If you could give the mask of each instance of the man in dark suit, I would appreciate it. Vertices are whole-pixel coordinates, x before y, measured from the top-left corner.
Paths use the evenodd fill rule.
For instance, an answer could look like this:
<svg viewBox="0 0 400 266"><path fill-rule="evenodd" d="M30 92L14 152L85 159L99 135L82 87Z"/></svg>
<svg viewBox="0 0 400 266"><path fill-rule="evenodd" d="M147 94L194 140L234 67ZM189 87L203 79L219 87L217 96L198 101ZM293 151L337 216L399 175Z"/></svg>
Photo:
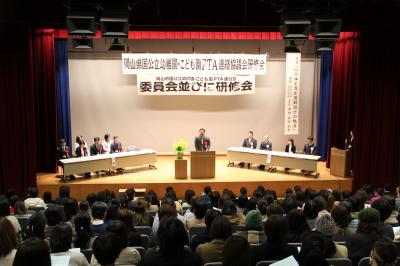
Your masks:
<svg viewBox="0 0 400 266"><path fill-rule="evenodd" d="M94 139L94 143L90 148L90 155L92 156L100 154L103 154L104 150L102 144L100 144L100 139L99 137L95 137Z"/></svg>
<svg viewBox="0 0 400 266"><path fill-rule="evenodd" d="M345 149L348 150L351 155L351 175L353 175L353 165L354 159L353 155L354 145L354 135L353 130L350 131L350 135L345 141Z"/></svg>
<svg viewBox="0 0 400 266"><path fill-rule="evenodd" d="M206 129L202 128L200 129L199 130L199 136L196 136L195 139L195 147L196 151L207 151L209 150L211 145L210 138L206 136L205 135L205 130Z"/></svg>
<svg viewBox="0 0 400 266"><path fill-rule="evenodd" d="M311 136L307 137L308 143L304 145L303 152L304 154L311 155L317 155L317 148L313 141L313 137Z"/></svg>
<svg viewBox="0 0 400 266"><path fill-rule="evenodd" d="M253 131L249 131L248 134L249 134L247 138L245 138L243 142L242 147L254 149L258 148L257 147L257 140L253 138ZM244 162L242 162L240 163L239 164L242 169L244 166ZM250 163L248 163L248 168L250 168Z"/></svg>
<svg viewBox="0 0 400 266"><path fill-rule="evenodd" d="M66 141L65 139L61 139L59 142L59 145L57 149L57 156L58 160L70 158L71 156L71 152L69 146L66 145Z"/></svg>
<svg viewBox="0 0 400 266"><path fill-rule="evenodd" d="M118 136L114 136L113 139L114 140L112 144L111 145L110 149L110 153L116 153L121 152L123 151L121 142L118 141Z"/></svg>
<svg viewBox="0 0 400 266"><path fill-rule="evenodd" d="M79 143L79 147L77 147L75 153L76 157L85 157L89 156L89 154L87 148L85 147L85 143L86 142L82 141Z"/></svg>
<svg viewBox="0 0 400 266"><path fill-rule="evenodd" d="M265 150L272 151L272 143L269 139L269 136L267 135L264 136L264 141L261 142L260 147L261 150ZM275 170L276 172L276 167L269 167L268 170L268 172L271 172ZM261 170L265 170L265 165L260 165L259 168Z"/></svg>

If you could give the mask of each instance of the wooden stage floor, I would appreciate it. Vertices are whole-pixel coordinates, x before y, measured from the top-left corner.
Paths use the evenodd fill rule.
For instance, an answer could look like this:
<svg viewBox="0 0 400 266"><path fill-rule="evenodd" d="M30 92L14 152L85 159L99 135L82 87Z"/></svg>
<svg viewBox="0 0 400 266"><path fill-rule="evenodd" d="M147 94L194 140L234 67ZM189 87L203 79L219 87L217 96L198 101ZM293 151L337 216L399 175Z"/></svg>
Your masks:
<svg viewBox="0 0 400 266"><path fill-rule="evenodd" d="M305 176L298 170L294 170L287 174L283 174L283 169L278 169L277 173L270 173L266 171L260 171L254 164L250 169L244 168L240 168L236 163L234 167L227 167L228 162L225 155L217 155L216 160L216 177L212 179L174 179L174 164L175 156L169 155L159 155L156 165L157 169L152 169L146 166L128 169L127 168L125 174L109 176L104 175L100 176L93 175L89 178L80 177L72 181L64 182L59 179L55 173L38 173L37 180L37 184L40 192L51 191L54 198L58 195L58 190L61 185L68 184L71 189L71 195L79 200L85 199L87 194L96 192L107 189L117 192L121 189L125 189L130 187L137 188L143 188L147 190L153 189L161 199L164 194L166 186L170 186L174 187L178 197L182 198L186 189L193 189L198 195L207 184L214 190L222 191L223 189L227 188L238 194L241 187L245 185L250 193L258 186L262 185L266 188L276 190L278 197L283 196L285 189L289 187L292 188L296 185L300 185L303 189L310 187L317 190L331 188L329 189L351 190L352 186L352 179L331 176L323 161L318 163L319 177ZM191 172L189 167L188 174Z"/></svg>

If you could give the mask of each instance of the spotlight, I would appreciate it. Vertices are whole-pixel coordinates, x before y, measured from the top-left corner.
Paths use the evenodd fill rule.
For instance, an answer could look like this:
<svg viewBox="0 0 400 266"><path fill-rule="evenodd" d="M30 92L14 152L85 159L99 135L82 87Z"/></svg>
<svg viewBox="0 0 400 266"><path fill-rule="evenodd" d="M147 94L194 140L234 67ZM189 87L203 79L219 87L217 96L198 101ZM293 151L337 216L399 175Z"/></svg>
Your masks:
<svg viewBox="0 0 400 266"><path fill-rule="evenodd" d="M342 24L342 20L332 15L315 15L314 19L313 20L312 33L315 37L317 39L334 39L339 38L340 33Z"/></svg>
<svg viewBox="0 0 400 266"><path fill-rule="evenodd" d="M113 38L112 42L109 49L107 50L110 51L121 51L125 52L126 50L126 43L121 43L119 38Z"/></svg>
<svg viewBox="0 0 400 266"><path fill-rule="evenodd" d="M308 37L310 30L311 22L305 15L297 13L286 13L282 14L281 19L280 31L284 39L308 39Z"/></svg>
<svg viewBox="0 0 400 266"><path fill-rule="evenodd" d="M316 51L320 52L325 51L333 51L335 47L336 39L330 39L326 40L316 40Z"/></svg>
<svg viewBox="0 0 400 266"><path fill-rule="evenodd" d="M94 36L96 34L96 30L95 13L93 12L89 12L85 11L83 12L79 12L75 11L77 12L71 12L66 16L68 32L69 35L90 36Z"/></svg>
<svg viewBox="0 0 400 266"><path fill-rule="evenodd" d="M75 38L71 40L73 41L72 42L73 48L78 49L93 49L93 39L87 38Z"/></svg>
<svg viewBox="0 0 400 266"><path fill-rule="evenodd" d="M103 37L128 37L129 23L129 14L127 13L104 13L100 20L101 28Z"/></svg>

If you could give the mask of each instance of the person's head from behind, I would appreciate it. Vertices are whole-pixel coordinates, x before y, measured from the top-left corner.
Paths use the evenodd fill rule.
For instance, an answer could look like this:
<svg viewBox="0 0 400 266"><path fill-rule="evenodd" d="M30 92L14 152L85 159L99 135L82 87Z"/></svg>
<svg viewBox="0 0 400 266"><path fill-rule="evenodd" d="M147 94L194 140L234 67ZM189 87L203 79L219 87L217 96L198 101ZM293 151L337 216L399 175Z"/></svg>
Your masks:
<svg viewBox="0 0 400 266"><path fill-rule="evenodd" d="M122 221L116 220L107 226L106 230L107 232L111 232L116 234L120 237L121 245L121 249L123 249L127 247L128 243L128 230L126 226Z"/></svg>
<svg viewBox="0 0 400 266"><path fill-rule="evenodd" d="M233 231L233 228L228 219L223 216L218 216L213 219L209 233L210 238L213 239L225 240L232 235Z"/></svg>
<svg viewBox="0 0 400 266"><path fill-rule="evenodd" d="M50 237L50 248L52 253L66 252L67 251L71 248L72 240L72 230L71 226L65 223L60 223L55 226L51 232Z"/></svg>
<svg viewBox="0 0 400 266"><path fill-rule="evenodd" d="M165 217L160 220L159 228L157 234L159 241L159 245L161 253L170 255L179 253L184 250L184 246L188 244L188 237L187 232L183 224L180 220L175 217Z"/></svg>
<svg viewBox="0 0 400 266"><path fill-rule="evenodd" d="M298 206L297 202L295 198L296 197L290 196L286 198L285 198L283 202L283 205L284 213L287 214L292 210L297 208Z"/></svg>
<svg viewBox="0 0 400 266"><path fill-rule="evenodd" d="M78 212L78 203L76 199L70 198L65 202L64 206L65 220L66 221L70 221L73 216Z"/></svg>
<svg viewBox="0 0 400 266"><path fill-rule="evenodd" d="M59 197L70 197L70 187L68 186L62 185L61 187L60 185L59 192Z"/></svg>
<svg viewBox="0 0 400 266"><path fill-rule="evenodd" d="M225 242L223 250L223 266L246 266L250 265L250 246L248 241L244 238L240 236L233 235L228 238Z"/></svg>
<svg viewBox="0 0 400 266"><path fill-rule="evenodd" d="M219 203L221 196L220 198L220 193L217 191L212 191L207 194L210 200L210 202L212 206L217 208L218 206L219 208Z"/></svg>
<svg viewBox="0 0 400 266"><path fill-rule="evenodd" d="M195 196L195 192L191 189L187 189L185 192L184 199L185 197L185 202L187 203L191 203L190 202L193 196Z"/></svg>
<svg viewBox="0 0 400 266"><path fill-rule="evenodd" d="M350 222L350 216L348 211L347 208L342 205L340 205L333 207L333 209L331 211L331 215L335 222L337 227L342 229L346 229L348 226Z"/></svg>
<svg viewBox="0 0 400 266"><path fill-rule="evenodd" d="M36 237L32 237L27 239L20 244L18 248L14 259L13 266L30 266L34 265L47 266L51 266L50 252L49 248L47 244L43 239Z"/></svg>
<svg viewBox="0 0 400 266"><path fill-rule="evenodd" d="M245 209L244 214L248 214L246 213L252 210L256 210L257 208L257 199L258 201L257 197L253 197L251 198L247 201Z"/></svg>
<svg viewBox="0 0 400 266"><path fill-rule="evenodd" d="M92 215L93 219L102 220L104 220L107 212L108 208L107 204L105 202L97 201L93 203L92 208Z"/></svg>
<svg viewBox="0 0 400 266"><path fill-rule="evenodd" d="M226 200L223 205L222 208L222 214L230 216L238 214L237 213L237 209L233 201L231 200Z"/></svg>
<svg viewBox="0 0 400 266"><path fill-rule="evenodd" d="M192 207L193 208L193 212L196 218L199 219L203 219L205 217L207 210L207 202L201 198L196 200Z"/></svg>
<svg viewBox="0 0 400 266"><path fill-rule="evenodd" d="M1 197L0 195L0 217L10 216L10 204L8 198L6 196L2 195Z"/></svg>
<svg viewBox="0 0 400 266"><path fill-rule="evenodd" d="M29 187L28 190L28 197L31 198L37 198L39 194L39 192L37 188L35 187Z"/></svg>
<svg viewBox="0 0 400 266"><path fill-rule="evenodd" d="M276 202L273 203L268 206L267 213L268 216L275 215L281 215L282 217L283 213L283 210L280 204Z"/></svg>
<svg viewBox="0 0 400 266"><path fill-rule="evenodd" d="M251 210L246 214L245 225L247 230L263 231L262 222L262 217L261 213L257 210Z"/></svg>
<svg viewBox="0 0 400 266"><path fill-rule="evenodd" d="M119 256L122 249L121 246L121 241L120 237L116 234L111 232L106 232L101 235L94 240L92 248L93 254L100 265L105 266L109 266L113 265Z"/></svg>
<svg viewBox="0 0 400 266"><path fill-rule="evenodd" d="M382 238L378 240L375 243L371 252L370 259L371 265L376 266L392 266L396 265L397 260L397 256L396 247L392 240L391 240L387 238Z"/></svg>
<svg viewBox="0 0 400 266"><path fill-rule="evenodd" d="M223 215L220 213L222 212L213 209L209 209L206 213L205 218L205 223L208 231L210 230L212 223L215 218L215 217Z"/></svg>
<svg viewBox="0 0 400 266"><path fill-rule="evenodd" d="M242 209L246 208L247 202L248 202L248 198L246 194L242 194L238 197L237 202L237 206Z"/></svg>
<svg viewBox="0 0 400 266"><path fill-rule="evenodd" d="M263 216L267 215L268 211L268 201L264 199L260 199L262 200L258 200L257 204L257 208L260 212L262 216Z"/></svg>
<svg viewBox="0 0 400 266"><path fill-rule="evenodd" d="M90 209L90 205L88 201L87 200L83 200L79 202L79 210L82 211L88 212Z"/></svg>
<svg viewBox="0 0 400 266"><path fill-rule="evenodd" d="M318 218L317 219L315 226L315 230L320 232L325 236L327 240L332 240L335 235L336 235L336 231L337 231L335 222L333 218L328 214L324 214L326 215L323 215Z"/></svg>
<svg viewBox="0 0 400 266"><path fill-rule="evenodd" d="M44 239L45 239L45 233L46 223L47 223L45 215L41 212L37 212L29 217L28 226L28 233L27 233L29 237L38 237Z"/></svg>
<svg viewBox="0 0 400 266"><path fill-rule="evenodd" d="M302 233L310 230L306 217L302 210L298 209L292 209L287 216L288 223L290 231L290 232L295 233L301 234Z"/></svg>
<svg viewBox="0 0 400 266"><path fill-rule="evenodd" d="M52 202L52 193L49 191L45 191L43 194L43 199L46 204L48 204Z"/></svg>
<svg viewBox="0 0 400 266"><path fill-rule="evenodd" d="M47 224L49 226L54 226L58 224L59 223L63 222L65 217L64 210L61 206L57 205L50 205L45 211L44 213L46 218Z"/></svg>
<svg viewBox="0 0 400 266"><path fill-rule="evenodd" d="M11 222L7 219L1 219L0 222L0 259L4 257L10 253L12 249L16 249L18 242L16 233L14 227Z"/></svg>
<svg viewBox="0 0 400 266"><path fill-rule="evenodd" d="M159 220L160 220L167 217L177 217L177 211L175 206L167 205L162 205L158 213Z"/></svg>
<svg viewBox="0 0 400 266"><path fill-rule="evenodd" d="M298 258L299 266L325 265L329 265L325 259L325 254L326 240L324 236L321 232L315 231L309 231L304 237L302 243L300 252Z"/></svg>
<svg viewBox="0 0 400 266"><path fill-rule="evenodd" d="M389 202L385 199L378 199L380 200L375 200L371 205L371 207L379 211L380 215L380 220L382 223L391 216L393 210Z"/></svg>
<svg viewBox="0 0 400 266"><path fill-rule="evenodd" d="M325 199L323 199L325 198L321 196L317 196L313 199L314 205L315 209L316 207L316 212L319 213L321 211L326 209L327 207L327 203Z"/></svg>
<svg viewBox="0 0 400 266"><path fill-rule="evenodd" d="M267 237L269 243L277 244L284 243L286 242L287 236L289 232L289 228L288 224L286 220L283 216L279 215L273 215L268 218L268 219L264 224L264 231Z"/></svg>
<svg viewBox="0 0 400 266"><path fill-rule="evenodd" d="M359 213L358 217L359 221L357 229L357 233L367 233L365 234L374 233L379 233L380 215L379 211L373 208L366 208Z"/></svg>
<svg viewBox="0 0 400 266"><path fill-rule="evenodd" d="M134 211L136 214L145 215L146 209L146 205L147 205L146 201L142 198L140 198L136 200L136 205L134 207Z"/></svg>
<svg viewBox="0 0 400 266"><path fill-rule="evenodd" d="M126 226L128 231L132 231L134 228L133 220L133 216L132 212L127 209L123 209L121 208L117 210L116 216L116 220L122 221Z"/></svg>

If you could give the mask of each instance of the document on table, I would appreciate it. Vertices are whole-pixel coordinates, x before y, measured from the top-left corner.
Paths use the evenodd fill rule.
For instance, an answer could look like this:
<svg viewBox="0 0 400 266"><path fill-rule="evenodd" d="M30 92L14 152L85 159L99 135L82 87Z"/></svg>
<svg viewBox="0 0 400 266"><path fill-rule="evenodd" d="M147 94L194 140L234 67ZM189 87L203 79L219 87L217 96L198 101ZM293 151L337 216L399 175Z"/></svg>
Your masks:
<svg viewBox="0 0 400 266"><path fill-rule="evenodd" d="M299 265L293 256L290 256L284 259L279 261L269 265L272 266L297 266Z"/></svg>

